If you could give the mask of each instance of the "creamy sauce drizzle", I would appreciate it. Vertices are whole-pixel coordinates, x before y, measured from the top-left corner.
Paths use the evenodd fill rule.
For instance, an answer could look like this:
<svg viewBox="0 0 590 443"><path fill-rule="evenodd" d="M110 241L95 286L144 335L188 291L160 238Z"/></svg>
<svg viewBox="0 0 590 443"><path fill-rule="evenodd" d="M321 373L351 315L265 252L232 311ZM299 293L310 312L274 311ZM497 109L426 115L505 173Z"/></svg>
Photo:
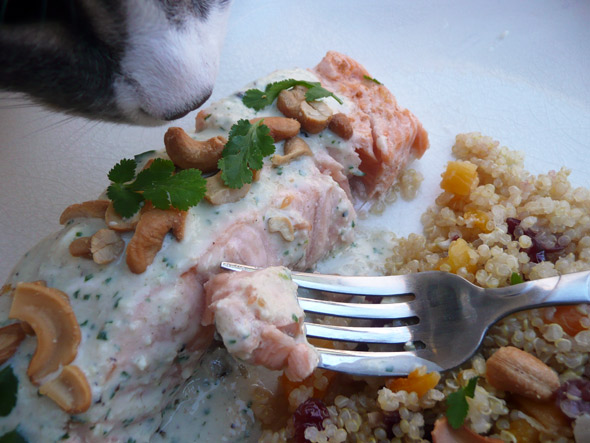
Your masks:
<svg viewBox="0 0 590 443"><path fill-rule="evenodd" d="M26 338L10 362L19 381L18 404L9 416L0 418L0 435L16 428L31 441L58 441L69 437L65 428L67 421L102 422L90 430L92 438L115 437L115 441L255 441L259 430L251 410L253 385L274 391L278 373L261 368L244 368L220 349L211 352L199 363L200 354L184 353L176 346L191 334L189 313L177 308L189 294L180 290L165 290L175 285L180 275L198 261L210 239L220 235L238 220L265 204L277 189L277 181L292 189L303 185L315 164L310 157L301 157L285 167L271 168L266 160L265 172L245 198L232 205L212 206L204 201L189 211L184 241L178 242L168 235L154 262L143 274L136 275L129 272L123 255L108 266L98 266L92 261L72 257L67 248L76 237L89 236L106 225L102 219L78 219L69 223L63 230L41 242L24 256L7 283L14 285L20 281L45 280L48 286L58 288L70 296L82 334L82 341L73 364L82 368L92 386L93 404L87 413L71 418L50 400L39 395L26 376L26 368L36 345L34 337ZM360 234L352 245L333 254L317 266L320 271L347 274L379 274L386 235L382 233ZM240 92L211 106L207 129L193 136L199 140L226 134L230 127L241 118L281 115L274 104L258 113L243 106ZM316 135L308 135L304 138L315 155L326 155L326 146L351 175L360 175L359 160L350 144L328 130ZM310 71L296 69L276 72L247 86L263 89L268 83L287 78L319 81ZM178 363L184 383L162 384L172 361ZM286 244L284 254L293 257L304 256L304 239ZM11 298L0 295L0 326L11 322L7 319ZM346 113L352 105L347 101L342 105L330 97L325 101L334 111ZM155 336L175 328L186 329L179 337L168 332L165 340ZM135 390L126 389L133 372L133 382L142 386L140 398ZM167 405L161 415L151 416L153 405ZM146 331L131 338L125 336L127 330ZM121 426L112 424L108 417L124 418ZM227 369L222 375L210 369L220 365ZM127 233L121 236L127 244L133 234ZM282 154L282 143L277 143L277 154ZM127 293L133 287L133 297ZM348 229L353 231L354 221Z"/></svg>

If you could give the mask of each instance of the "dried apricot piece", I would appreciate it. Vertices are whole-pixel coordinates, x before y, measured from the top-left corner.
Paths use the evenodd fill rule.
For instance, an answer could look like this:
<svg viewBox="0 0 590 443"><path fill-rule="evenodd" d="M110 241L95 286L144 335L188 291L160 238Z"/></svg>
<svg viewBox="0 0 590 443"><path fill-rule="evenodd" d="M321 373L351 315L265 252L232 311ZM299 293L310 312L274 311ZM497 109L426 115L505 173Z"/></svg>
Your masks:
<svg viewBox="0 0 590 443"><path fill-rule="evenodd" d="M527 420L523 419L518 419L511 422L508 430L516 439L520 443L535 443L539 441L539 431L532 427Z"/></svg>
<svg viewBox="0 0 590 443"><path fill-rule="evenodd" d="M419 398L426 394L429 390L434 388L438 383L441 377L438 372L425 373L424 371L418 368L409 373L407 377L398 377L390 379L386 383L387 388L394 392L404 391L408 392L416 392Z"/></svg>
<svg viewBox="0 0 590 443"><path fill-rule="evenodd" d="M477 254L464 239L460 238L455 240L449 245L448 256L440 261L437 267L440 270L443 264L450 266L450 272L455 273L462 267L466 268L468 272L474 273L477 268Z"/></svg>
<svg viewBox="0 0 590 443"><path fill-rule="evenodd" d="M443 190L456 195L464 196L468 196L477 185L479 181L477 171L477 165L467 161L452 161L447 164L446 171L442 174L442 180L440 186Z"/></svg>
<svg viewBox="0 0 590 443"><path fill-rule="evenodd" d="M560 306L556 306L556 309L553 318L549 323L556 323L560 325L566 333L573 337L582 331L587 329L582 325L581 320L588 317L587 315L579 311L577 307L579 305L564 305Z"/></svg>
<svg viewBox="0 0 590 443"><path fill-rule="evenodd" d="M463 217L466 223L467 227L472 227L482 232L487 233L491 232L487 225L490 219L488 215L484 211L478 210L468 210L464 213Z"/></svg>

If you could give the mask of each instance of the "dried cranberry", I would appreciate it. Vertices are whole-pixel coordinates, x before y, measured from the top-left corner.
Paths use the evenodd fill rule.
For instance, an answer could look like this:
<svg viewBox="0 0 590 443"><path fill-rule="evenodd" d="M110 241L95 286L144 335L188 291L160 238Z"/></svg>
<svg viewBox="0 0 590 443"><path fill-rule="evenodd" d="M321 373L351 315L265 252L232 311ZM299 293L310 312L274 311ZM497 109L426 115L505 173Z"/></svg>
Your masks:
<svg viewBox="0 0 590 443"><path fill-rule="evenodd" d="M572 419L576 419L579 416L585 413L590 413L590 380L583 378L568 381L561 385L556 394L556 400L557 404L565 415Z"/></svg>
<svg viewBox="0 0 590 443"><path fill-rule="evenodd" d="M514 232L516 227L520 225L521 221L520 219L510 217L506 219L506 220L508 227L508 232L512 237L514 240Z"/></svg>
<svg viewBox="0 0 590 443"><path fill-rule="evenodd" d="M521 232L531 238L532 246L526 249L520 249L526 253L532 263L538 263L548 260L546 254L549 253L559 252L565 248L556 242L548 241L549 233L541 231L540 232L531 228L523 230L520 226L521 220L510 217L506 219L508 233L510 234L513 240L517 240L518 235L516 231L519 227L519 233Z"/></svg>
<svg viewBox="0 0 590 443"><path fill-rule="evenodd" d="M328 411L323 401L314 398L310 398L300 405L296 410L294 414L295 439L299 443L305 443L309 441L305 437L305 430L309 427L315 427L320 430L323 430L323 425L322 423L324 419L329 417Z"/></svg>
<svg viewBox="0 0 590 443"><path fill-rule="evenodd" d="M385 414L384 417L384 423L386 430L388 438L394 438L395 434L393 432L393 427L399 423L400 423L401 419L400 413L397 411L393 411Z"/></svg>

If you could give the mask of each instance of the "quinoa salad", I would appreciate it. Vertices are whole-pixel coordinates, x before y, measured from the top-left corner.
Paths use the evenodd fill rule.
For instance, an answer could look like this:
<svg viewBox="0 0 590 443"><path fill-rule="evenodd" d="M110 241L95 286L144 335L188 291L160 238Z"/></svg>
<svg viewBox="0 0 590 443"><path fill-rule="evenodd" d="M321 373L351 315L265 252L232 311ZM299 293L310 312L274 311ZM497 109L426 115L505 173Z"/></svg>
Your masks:
<svg viewBox="0 0 590 443"><path fill-rule="evenodd" d="M579 442L588 441L587 427L590 409L588 353L590 349L590 309L586 304L535 309L510 315L492 327L477 354L458 369L439 374L418 369L407 377L383 378L352 377L317 369L312 376L297 386L284 379L278 397L260 395L252 409L259 412L264 428L260 442L432 442L434 423L446 415L448 396L466 387L469 381L478 376L473 396L465 398L469 406L461 433L435 437L433 441ZM590 269L590 190L570 185L567 168L534 176L525 170L523 153L510 150L491 138L477 133L459 134L452 149L456 161L449 162L442 177L440 194L422 216L423 233L400 238L393 234L375 233L382 248L372 259L365 272L391 275L436 270L452 272L482 287L495 288L525 281ZM540 401L509 390L490 375L499 365L492 357L498 350L535 357L532 363L552 372L548 397ZM421 179L419 172L407 170L388 200L393 201L398 194L411 199ZM328 261L317 266L323 272L333 270ZM349 249L349 255L357 255L360 242ZM325 322L344 324L344 320L329 319ZM271 402L274 406L272 415L266 410ZM373 211L380 212L384 206L375 205ZM347 344L333 343L334 348Z"/></svg>

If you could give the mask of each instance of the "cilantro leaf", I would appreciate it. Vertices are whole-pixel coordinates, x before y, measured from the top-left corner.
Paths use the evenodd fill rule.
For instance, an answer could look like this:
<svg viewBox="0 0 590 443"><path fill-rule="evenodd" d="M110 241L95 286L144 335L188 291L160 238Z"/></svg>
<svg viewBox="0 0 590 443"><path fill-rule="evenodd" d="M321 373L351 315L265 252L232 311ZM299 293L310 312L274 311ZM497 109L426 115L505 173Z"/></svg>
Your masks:
<svg viewBox="0 0 590 443"><path fill-rule="evenodd" d="M17 431L19 430L14 429L14 430L6 433L1 436L0 437L0 443L28 443L26 439Z"/></svg>
<svg viewBox="0 0 590 443"><path fill-rule="evenodd" d="M158 185L158 184L172 175L175 168L173 163L169 160L158 158L151 163L150 167L139 172L134 182L129 185L129 189L135 191L144 191Z"/></svg>
<svg viewBox="0 0 590 443"><path fill-rule="evenodd" d="M169 177L163 178L144 190L144 197L152 202L155 207L161 209L167 209L171 206L180 210L187 210L189 207L194 206L204 197L206 190L206 181L202 176L200 171L196 169L187 169Z"/></svg>
<svg viewBox="0 0 590 443"><path fill-rule="evenodd" d="M246 91L242 99L245 106L252 108L258 111L273 103L282 90L291 88L298 85L307 87L308 89L305 97L307 102L326 97L333 97L338 103L342 104L342 101L336 95L322 87L319 82L310 82L302 80L288 79L268 84L264 91L256 89L250 89Z"/></svg>
<svg viewBox="0 0 590 443"><path fill-rule="evenodd" d="M113 167L108 174L108 179L115 183L124 183L132 180L135 176L135 171L137 164L135 160L129 159L123 159Z"/></svg>
<svg viewBox="0 0 590 443"><path fill-rule="evenodd" d="M331 92L320 86L319 82L318 84L311 87L306 93L305 98L307 102L313 101L321 98L328 97L334 97L342 105L342 101Z"/></svg>
<svg viewBox="0 0 590 443"><path fill-rule="evenodd" d="M0 371L0 417L8 416L16 404L17 396L18 380L14 374L11 366L8 365Z"/></svg>
<svg viewBox="0 0 590 443"><path fill-rule="evenodd" d="M218 166L222 173L222 178L225 184L231 188L240 188L246 183L251 183L253 175L251 169L261 169L263 164L263 157L273 154L275 150L274 141L269 134L271 130L264 124L262 119L252 125L248 120L240 119L230 130L228 142L225 147L222 153L222 158L218 161Z"/></svg>
<svg viewBox="0 0 590 443"><path fill-rule="evenodd" d="M363 78L367 80L371 81L379 85L382 85L382 83L376 79L367 75L363 75Z"/></svg>
<svg viewBox="0 0 590 443"><path fill-rule="evenodd" d="M122 160L111 172L118 167L117 172L112 175L116 179L126 178L124 182L115 181L107 188L107 196L113 201L113 205L117 213L124 217L132 217L140 208L142 202L146 200L151 201L156 208L165 210L171 206L180 210L186 210L190 207L196 205L203 198L206 188L206 182L198 169L185 169L174 175L175 168L172 161L156 158L149 167L130 177L122 172L123 165L130 165L133 160ZM126 183L134 178L131 183Z"/></svg>
<svg viewBox="0 0 590 443"><path fill-rule="evenodd" d="M455 392L450 394L447 398L447 408L446 415L449 422L454 429L457 429L463 425L464 421L467 416L469 407L466 397L473 398L478 379L479 377L477 376L470 379L467 386L459 389Z"/></svg>
<svg viewBox="0 0 590 443"><path fill-rule="evenodd" d="M126 188L124 185L117 183L113 183L107 189L107 195L112 202L116 212L123 217L127 218L132 216L139 210L144 199L142 195Z"/></svg>
<svg viewBox="0 0 590 443"><path fill-rule="evenodd" d="M510 284L513 285L519 284L524 282L524 280L520 274L515 272L514 271L511 275L510 280Z"/></svg>

